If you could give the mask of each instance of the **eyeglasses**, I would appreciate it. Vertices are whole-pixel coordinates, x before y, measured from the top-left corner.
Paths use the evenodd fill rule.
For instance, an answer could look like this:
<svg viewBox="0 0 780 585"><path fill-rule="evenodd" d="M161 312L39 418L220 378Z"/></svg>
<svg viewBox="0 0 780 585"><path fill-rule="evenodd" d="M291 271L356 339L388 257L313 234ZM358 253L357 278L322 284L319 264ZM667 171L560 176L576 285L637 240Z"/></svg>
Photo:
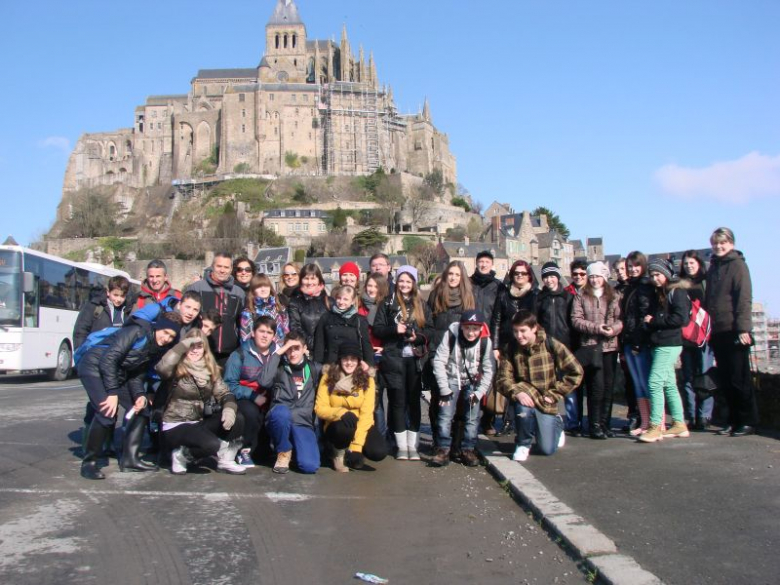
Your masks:
<svg viewBox="0 0 780 585"><path fill-rule="evenodd" d="M512 274L515 276L528 276L529 274L528 272L524 271L516 271Z"/></svg>
<svg viewBox="0 0 780 585"><path fill-rule="evenodd" d="M572 276L575 277L584 277L586 276L586 272L572 272Z"/></svg>
<svg viewBox="0 0 780 585"><path fill-rule="evenodd" d="M291 273L283 273L283 277L287 278L288 277L293 277L298 276L298 274L297 272L293 272Z"/></svg>
<svg viewBox="0 0 780 585"><path fill-rule="evenodd" d="M236 268L236 273L251 273L252 271L251 267L240 267Z"/></svg>

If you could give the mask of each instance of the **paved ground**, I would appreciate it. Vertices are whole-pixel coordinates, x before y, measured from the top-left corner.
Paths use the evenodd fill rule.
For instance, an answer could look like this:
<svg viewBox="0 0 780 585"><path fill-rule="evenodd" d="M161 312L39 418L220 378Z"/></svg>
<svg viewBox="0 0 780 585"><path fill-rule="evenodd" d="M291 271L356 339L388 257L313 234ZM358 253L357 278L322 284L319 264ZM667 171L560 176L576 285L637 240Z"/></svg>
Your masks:
<svg viewBox="0 0 780 585"><path fill-rule="evenodd" d="M568 438L565 448L552 457L532 456L524 465L548 490L617 544L619 553L631 556L643 567L670 585L722 584L777 584L780 579L780 442L776 438L757 436L738 438L722 437L709 433L692 433L691 439L669 439L657 444L640 444L626 437L596 442L586 438ZM500 450L511 455L511 438L501 438Z"/></svg>
<svg viewBox="0 0 780 585"><path fill-rule="evenodd" d="M101 584L119 580L124 585L147 583L257 584L352 583L355 571L371 572L390 579L390 583L585 583L586 575L507 494L483 468L467 469L454 465L439 471L420 464L383 461L373 471L338 474L324 468L316 476L274 475L266 468L253 469L243 478L204 471L177 478L167 473L121 474L112 459L105 482L87 482L78 476L79 460L74 456L85 396L77 380L53 384L34 379L1 378L0 391L0 583L26 584L55 583Z"/></svg>

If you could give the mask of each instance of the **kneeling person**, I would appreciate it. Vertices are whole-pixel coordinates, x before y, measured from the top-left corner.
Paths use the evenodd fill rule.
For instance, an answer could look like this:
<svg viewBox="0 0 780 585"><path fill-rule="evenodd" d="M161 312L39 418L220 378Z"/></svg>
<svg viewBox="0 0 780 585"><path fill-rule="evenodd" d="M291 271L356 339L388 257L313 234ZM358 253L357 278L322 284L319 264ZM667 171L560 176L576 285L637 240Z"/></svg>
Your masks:
<svg viewBox="0 0 780 585"><path fill-rule="evenodd" d="M489 331L482 313L473 309L463 312L459 323L452 323L437 350L432 363L440 394L437 424L439 446L431 462L432 466L444 466L448 464L452 445L452 421L460 410L465 416L465 425L460 460L470 468L479 464L475 451L480 415L480 402L491 386L495 371L494 359Z"/></svg>
<svg viewBox="0 0 780 585"><path fill-rule="evenodd" d="M527 460L532 443L535 437L538 450L545 455L551 455L564 443L563 420L558 414L558 402L582 383L583 369L571 352L561 343L547 336L543 328L539 326L535 316L529 311L521 310L512 319L513 338L501 359L497 380L497 390L510 399L515 411L516 448L512 459L521 462Z"/></svg>
<svg viewBox="0 0 780 585"><path fill-rule="evenodd" d="M336 471L347 472L350 468L359 469L364 466L364 457L374 461L382 461L387 455L387 444L374 425L374 410L376 395L374 379L360 366L363 354L361 348L356 344L344 343L339 347L337 363L329 365L319 385L315 409L317 416L325 422L325 438L333 450L333 466Z"/></svg>

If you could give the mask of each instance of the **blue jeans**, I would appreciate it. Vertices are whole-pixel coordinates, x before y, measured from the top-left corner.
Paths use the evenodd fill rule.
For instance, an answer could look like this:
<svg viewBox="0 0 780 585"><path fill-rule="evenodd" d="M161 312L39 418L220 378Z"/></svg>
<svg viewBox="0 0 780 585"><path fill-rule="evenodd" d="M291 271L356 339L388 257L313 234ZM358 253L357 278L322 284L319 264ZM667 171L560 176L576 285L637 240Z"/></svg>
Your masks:
<svg viewBox="0 0 780 585"><path fill-rule="evenodd" d="M702 401L698 401L692 384L694 377L710 369L713 364L713 355L708 345L703 348L684 347L681 355L684 390L685 419L692 423L706 419L711 419L714 405L714 397L710 397Z"/></svg>
<svg viewBox="0 0 780 585"><path fill-rule="evenodd" d="M452 423L457 413L458 403L462 401L465 424L464 435L461 445L462 449L473 450L476 445L480 415L480 403L470 404L469 399L474 391L469 387L453 392L452 397L445 405L439 407L437 419L438 437L437 443L441 448L450 449L452 442Z"/></svg>
<svg viewBox="0 0 780 585"><path fill-rule="evenodd" d="M582 402L582 396L583 388L579 387L565 396L564 402L566 417L566 430L571 431L577 431L581 430L583 417Z"/></svg>
<svg viewBox="0 0 780 585"><path fill-rule="evenodd" d="M563 431L563 421L561 417L544 413L535 408L524 406L518 402L514 402L516 438L515 442L517 446L530 447L535 436L538 451L544 455L553 455L557 449L560 436Z"/></svg>
<svg viewBox="0 0 780 585"><path fill-rule="evenodd" d="M266 416L266 426L277 453L293 450L293 456L299 470L303 473L315 473L320 465L320 455L315 430L309 427L300 425L294 425L292 421L292 413L286 405L275 405Z"/></svg>
<svg viewBox="0 0 780 585"><path fill-rule="evenodd" d="M635 395L637 399L644 398L649 399L648 384L652 359L652 353L650 348L642 348L637 355L629 348L625 348L624 355L634 386Z"/></svg>

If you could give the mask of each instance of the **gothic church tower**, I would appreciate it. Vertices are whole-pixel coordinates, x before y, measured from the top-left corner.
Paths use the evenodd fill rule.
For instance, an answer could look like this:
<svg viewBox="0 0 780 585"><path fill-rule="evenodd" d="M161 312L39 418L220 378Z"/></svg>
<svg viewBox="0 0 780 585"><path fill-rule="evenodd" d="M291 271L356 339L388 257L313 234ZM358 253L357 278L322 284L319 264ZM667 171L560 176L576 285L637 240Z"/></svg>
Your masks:
<svg viewBox="0 0 780 585"><path fill-rule="evenodd" d="M265 56L259 68L259 77L263 83L306 83L307 56L306 47L306 29L299 15L298 9L293 0L278 0L277 5L266 27L266 47Z"/></svg>

